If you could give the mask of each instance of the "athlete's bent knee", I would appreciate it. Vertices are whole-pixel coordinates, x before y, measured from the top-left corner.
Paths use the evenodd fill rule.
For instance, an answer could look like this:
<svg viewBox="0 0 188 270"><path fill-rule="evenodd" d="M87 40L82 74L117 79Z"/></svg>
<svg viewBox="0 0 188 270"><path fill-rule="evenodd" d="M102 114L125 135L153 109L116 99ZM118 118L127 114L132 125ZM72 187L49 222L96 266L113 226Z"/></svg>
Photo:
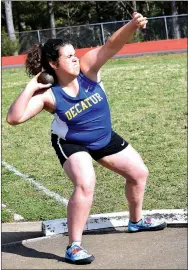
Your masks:
<svg viewBox="0 0 188 270"><path fill-rule="evenodd" d="M141 185L145 185L148 177L149 176L149 172L147 167L143 164L144 165L139 166L132 174L128 176L127 180L133 183Z"/></svg>
<svg viewBox="0 0 188 270"><path fill-rule="evenodd" d="M95 178L91 179L92 178L88 179L88 180L81 183L75 186L77 187L74 188L78 189L79 189L79 190L82 194L84 196L89 197L93 197L95 185Z"/></svg>
<svg viewBox="0 0 188 270"><path fill-rule="evenodd" d="M148 166L143 165L140 171L140 179L147 180L147 179L149 175L149 171L147 167Z"/></svg>

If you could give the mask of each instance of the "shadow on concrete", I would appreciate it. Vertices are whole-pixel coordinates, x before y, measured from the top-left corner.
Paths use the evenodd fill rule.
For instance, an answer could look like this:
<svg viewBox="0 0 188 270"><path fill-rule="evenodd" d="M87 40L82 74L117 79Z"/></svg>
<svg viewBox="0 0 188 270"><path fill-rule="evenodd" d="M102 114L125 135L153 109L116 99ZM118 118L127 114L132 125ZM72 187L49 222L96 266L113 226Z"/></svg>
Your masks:
<svg viewBox="0 0 188 270"><path fill-rule="evenodd" d="M36 250L32 248L31 248L24 246L21 242L8 246L2 246L1 251L7 253L16 254L25 257L37 258L50 259L55 260L59 262L65 262L65 258L63 257L61 257L51 253L41 252ZM17 245L17 249L16 247Z"/></svg>
<svg viewBox="0 0 188 270"><path fill-rule="evenodd" d="M31 239L42 237L44 237L45 236L42 231L26 231L22 232L18 231L20 232L2 232L1 235L1 242L2 246L7 244L21 241ZM110 228L106 228L93 230L85 231L84 230L83 235L94 235L107 234L124 233L128 233L127 227L112 227ZM167 227L176 228L181 228L188 227L188 224L180 223L178 224L168 224ZM68 236L68 233L63 233L63 235Z"/></svg>
<svg viewBox="0 0 188 270"><path fill-rule="evenodd" d="M29 232L2 232L1 235L1 243L2 245L14 242L30 239L41 237L43 236L42 231L33 231L35 232L31 231L32 232L27 231Z"/></svg>

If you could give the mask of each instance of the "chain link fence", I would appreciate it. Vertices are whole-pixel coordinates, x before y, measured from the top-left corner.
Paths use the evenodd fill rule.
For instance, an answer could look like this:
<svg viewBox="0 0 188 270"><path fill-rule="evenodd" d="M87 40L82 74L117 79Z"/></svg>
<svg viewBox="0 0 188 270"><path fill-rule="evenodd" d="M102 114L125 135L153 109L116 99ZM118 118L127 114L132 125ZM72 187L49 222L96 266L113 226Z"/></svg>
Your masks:
<svg viewBox="0 0 188 270"><path fill-rule="evenodd" d="M19 53L20 54L26 53L32 46L34 44L40 42L44 43L50 38L60 38L65 41L69 41L75 48L81 48L94 47L99 46L104 44L108 38L110 36L117 30L122 26L130 21L128 20L122 21L109 22L94 24L75 26L66 27L51 29L47 29L32 31L28 31L20 32L16 33L16 36L19 41L20 46ZM188 14L183 14L181 15L156 17L148 18L148 24L146 29L141 30L141 29L136 32L130 43L137 42L170 39L183 38L187 37L188 29ZM2 37L3 40L3 34Z"/></svg>

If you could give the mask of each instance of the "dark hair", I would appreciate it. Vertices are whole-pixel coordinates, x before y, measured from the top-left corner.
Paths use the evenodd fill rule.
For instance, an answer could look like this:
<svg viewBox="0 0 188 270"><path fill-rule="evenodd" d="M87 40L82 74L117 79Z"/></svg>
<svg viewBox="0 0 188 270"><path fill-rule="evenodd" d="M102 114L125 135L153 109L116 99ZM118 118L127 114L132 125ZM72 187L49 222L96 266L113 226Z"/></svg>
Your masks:
<svg viewBox="0 0 188 270"><path fill-rule="evenodd" d="M49 62L52 61L57 61L59 57L59 48L64 46L67 44L71 44L68 42L64 43L62 39L50 39L45 43L43 44L41 43L33 45L33 46L28 53L27 56L25 64L27 74L30 76L36 75L44 69L48 74L53 75L55 79L56 77L55 72L53 68L50 66Z"/></svg>

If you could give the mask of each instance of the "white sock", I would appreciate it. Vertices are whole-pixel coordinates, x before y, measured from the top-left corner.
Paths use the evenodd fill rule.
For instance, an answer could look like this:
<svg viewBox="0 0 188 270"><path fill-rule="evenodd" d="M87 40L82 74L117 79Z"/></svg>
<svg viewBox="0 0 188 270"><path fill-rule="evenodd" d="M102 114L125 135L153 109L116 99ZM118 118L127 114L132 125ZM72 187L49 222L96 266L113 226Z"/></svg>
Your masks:
<svg viewBox="0 0 188 270"><path fill-rule="evenodd" d="M81 241L73 241L71 245L72 246L76 245L79 246L81 245Z"/></svg>

